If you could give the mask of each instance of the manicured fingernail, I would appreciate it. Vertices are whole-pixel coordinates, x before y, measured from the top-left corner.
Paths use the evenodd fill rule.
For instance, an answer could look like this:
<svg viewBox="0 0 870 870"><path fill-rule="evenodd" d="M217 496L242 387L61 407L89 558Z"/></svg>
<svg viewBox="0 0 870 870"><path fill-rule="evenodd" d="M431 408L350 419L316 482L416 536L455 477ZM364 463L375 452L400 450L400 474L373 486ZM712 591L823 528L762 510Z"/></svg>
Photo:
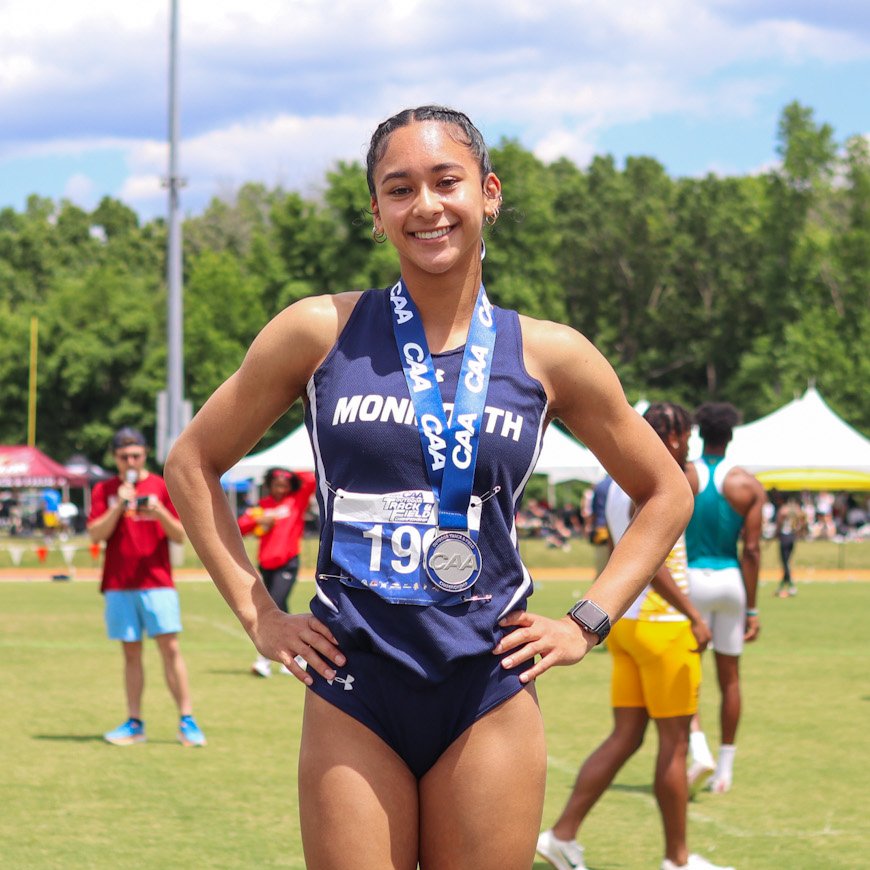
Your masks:
<svg viewBox="0 0 870 870"><path fill-rule="evenodd" d="M328 669L324 674L325 679L330 680L334 680L336 676L336 671L332 670L333 669Z"/></svg>
<svg viewBox="0 0 870 870"><path fill-rule="evenodd" d="M505 658L502 663L505 668L509 668L513 666L513 660L509 658Z"/></svg>
<svg viewBox="0 0 870 870"><path fill-rule="evenodd" d="M530 675L526 672L522 673L519 678L522 683L527 683L530 679Z"/></svg>
<svg viewBox="0 0 870 870"><path fill-rule="evenodd" d="M304 679L304 683L309 686L313 684L313 680L310 676L306 676Z"/></svg>
<svg viewBox="0 0 870 870"><path fill-rule="evenodd" d="M335 660L336 664L340 666L344 666L346 663L346 658L342 655L336 655Z"/></svg>

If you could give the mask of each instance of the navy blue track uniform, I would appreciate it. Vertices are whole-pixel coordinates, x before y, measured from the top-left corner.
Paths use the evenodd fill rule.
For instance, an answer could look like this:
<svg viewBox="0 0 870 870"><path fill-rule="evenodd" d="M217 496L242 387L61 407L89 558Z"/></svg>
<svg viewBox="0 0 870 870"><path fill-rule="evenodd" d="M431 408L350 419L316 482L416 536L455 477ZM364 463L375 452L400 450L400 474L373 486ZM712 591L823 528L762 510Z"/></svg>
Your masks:
<svg viewBox="0 0 870 870"><path fill-rule="evenodd" d="M547 402L543 386L524 369L519 318L515 312L494 307L497 336L481 429L469 520L481 553L483 570L474 587L460 595L429 588L420 555L436 530L437 514L424 462L420 436L394 337L388 290L368 290L360 297L337 343L307 385L306 421L315 454L322 526L312 613L329 627L349 661L330 684L312 671L312 690L367 725L397 751L419 777L472 722L522 688L519 675L531 662L507 672L491 650L505 633L497 621L511 610L524 609L533 585L518 553L514 511L540 452ZM451 413L464 347L433 355L446 412Z"/></svg>

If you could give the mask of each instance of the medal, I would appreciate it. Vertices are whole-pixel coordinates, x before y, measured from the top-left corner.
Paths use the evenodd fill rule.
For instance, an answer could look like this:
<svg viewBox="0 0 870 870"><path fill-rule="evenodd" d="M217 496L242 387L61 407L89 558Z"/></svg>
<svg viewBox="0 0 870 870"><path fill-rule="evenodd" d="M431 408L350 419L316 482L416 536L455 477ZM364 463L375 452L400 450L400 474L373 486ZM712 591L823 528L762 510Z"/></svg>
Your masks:
<svg viewBox="0 0 870 870"><path fill-rule="evenodd" d="M449 592L460 592L469 589L477 580L480 575L482 566L479 549L470 536L459 531L445 531L435 537L424 554L424 567L432 583L442 590Z"/></svg>
<svg viewBox="0 0 870 870"><path fill-rule="evenodd" d="M390 290L394 335L408 389L415 411L425 465L437 506L437 534L428 546L423 542L423 567L434 586L453 594L470 588L481 575L481 555L469 525L468 512L472 493L481 425L492 366L496 335L495 317L484 288L480 285L468 333L451 415L448 421L419 313L402 279Z"/></svg>

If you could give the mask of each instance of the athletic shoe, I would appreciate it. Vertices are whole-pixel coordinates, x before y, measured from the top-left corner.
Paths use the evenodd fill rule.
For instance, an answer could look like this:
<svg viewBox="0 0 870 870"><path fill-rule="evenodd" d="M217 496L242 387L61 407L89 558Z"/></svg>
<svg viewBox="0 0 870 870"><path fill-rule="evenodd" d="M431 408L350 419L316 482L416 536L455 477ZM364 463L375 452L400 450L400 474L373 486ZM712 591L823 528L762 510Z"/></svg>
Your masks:
<svg viewBox="0 0 870 870"><path fill-rule="evenodd" d="M791 597L796 596L798 591L796 585L791 585L788 590L788 595Z"/></svg>
<svg viewBox="0 0 870 870"><path fill-rule="evenodd" d="M205 736L191 714L180 718L179 723L178 740L186 747L196 747L205 746L207 742Z"/></svg>
<svg viewBox="0 0 870 870"><path fill-rule="evenodd" d="M144 723L140 720L130 718L115 729L104 734L104 740L111 744L120 746L138 743L145 742L146 738L144 727Z"/></svg>
<svg viewBox="0 0 870 870"><path fill-rule="evenodd" d="M267 678L271 676L271 664L269 660L265 659L259 659L251 666L251 673L260 677Z"/></svg>
<svg viewBox="0 0 870 870"><path fill-rule="evenodd" d="M555 837L551 829L541 833L537 841L536 851L554 867L558 870L587 870L584 860L584 850L576 840L561 840Z"/></svg>
<svg viewBox="0 0 870 870"><path fill-rule="evenodd" d="M734 870L734 867L724 867L716 865L700 856L696 854L689 854L687 862L683 865L678 865L665 857L661 866L661 870Z"/></svg>
<svg viewBox="0 0 870 870"><path fill-rule="evenodd" d="M707 783L715 771L714 765L694 760L687 770L687 780L690 798L695 796Z"/></svg>
<svg viewBox="0 0 870 870"><path fill-rule="evenodd" d="M718 794L722 794L728 792L731 788L731 780L723 777L714 777L708 784L707 789L713 793Z"/></svg>

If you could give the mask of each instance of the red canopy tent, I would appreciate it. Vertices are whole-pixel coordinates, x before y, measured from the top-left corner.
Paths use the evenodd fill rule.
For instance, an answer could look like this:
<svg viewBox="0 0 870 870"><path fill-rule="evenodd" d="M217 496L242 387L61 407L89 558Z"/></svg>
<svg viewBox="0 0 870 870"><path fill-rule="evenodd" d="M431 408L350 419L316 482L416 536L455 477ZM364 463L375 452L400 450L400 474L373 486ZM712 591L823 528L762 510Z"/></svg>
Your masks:
<svg viewBox="0 0 870 870"><path fill-rule="evenodd" d="M72 473L62 465L47 456L35 447L21 446L0 446L0 488L81 487L86 488L88 483L86 475Z"/></svg>

